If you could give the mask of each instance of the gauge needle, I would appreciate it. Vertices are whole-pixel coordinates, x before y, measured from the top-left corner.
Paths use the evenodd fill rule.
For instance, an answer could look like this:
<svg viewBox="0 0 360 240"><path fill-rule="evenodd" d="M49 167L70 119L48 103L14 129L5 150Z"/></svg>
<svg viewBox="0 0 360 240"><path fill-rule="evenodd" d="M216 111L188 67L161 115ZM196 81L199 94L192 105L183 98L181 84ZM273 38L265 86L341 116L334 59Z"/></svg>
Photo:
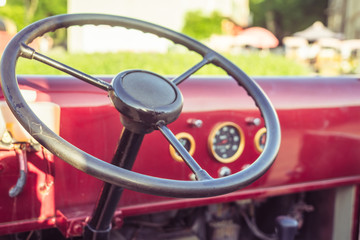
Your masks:
<svg viewBox="0 0 360 240"><path fill-rule="evenodd" d="M228 143L228 141L229 140L225 139L221 141L219 145L223 145Z"/></svg>

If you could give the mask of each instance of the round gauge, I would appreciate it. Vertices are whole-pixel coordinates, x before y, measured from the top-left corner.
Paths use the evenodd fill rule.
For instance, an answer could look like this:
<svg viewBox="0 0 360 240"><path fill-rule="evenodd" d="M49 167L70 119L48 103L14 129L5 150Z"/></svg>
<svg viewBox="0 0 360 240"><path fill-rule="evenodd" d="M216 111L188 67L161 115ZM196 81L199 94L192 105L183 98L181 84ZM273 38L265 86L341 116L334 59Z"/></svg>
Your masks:
<svg viewBox="0 0 360 240"><path fill-rule="evenodd" d="M183 132L178 134L177 133L176 137L179 141L189 153L192 156L195 150L195 141L193 137L190 134ZM170 153L173 159L177 161L183 161L183 159L181 157L171 145L170 144L169 149Z"/></svg>
<svg viewBox="0 0 360 240"><path fill-rule="evenodd" d="M243 151L245 142L244 141L244 135L242 130L239 126L234 123L230 122L225 122L216 125L211 132L209 138L208 143L209 149L214 158L220 162L225 163L229 163L233 162L240 156Z"/></svg>
<svg viewBox="0 0 360 240"><path fill-rule="evenodd" d="M265 146L266 140L266 128L263 128L259 129L255 136L254 141L255 147L258 152L262 152Z"/></svg>

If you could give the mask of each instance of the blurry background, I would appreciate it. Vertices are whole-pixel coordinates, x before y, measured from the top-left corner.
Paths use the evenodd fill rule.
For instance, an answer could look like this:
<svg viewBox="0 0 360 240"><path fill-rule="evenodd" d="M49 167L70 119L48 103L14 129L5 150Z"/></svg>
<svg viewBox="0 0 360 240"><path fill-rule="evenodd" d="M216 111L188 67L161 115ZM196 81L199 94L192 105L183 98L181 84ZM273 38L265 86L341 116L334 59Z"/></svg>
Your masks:
<svg viewBox="0 0 360 240"><path fill-rule="evenodd" d="M0 53L4 50L7 43L16 32L33 22L46 17L58 14L87 12L115 14L139 19L155 23L186 34L199 40L228 57L251 75L325 75L356 74L360 72L359 62L360 58L360 2L356 0L227 0L127 0L54 0L50 1L28 0L0 0ZM34 41L31 46L57 59L75 65L91 74L116 74L119 68L141 68L156 71L160 74L176 74L197 61L197 56L163 39L137 31L103 26L85 26L56 31ZM29 73L56 74L53 69L34 67L26 60L18 68L18 73ZM208 68L201 71L200 74L224 74L216 68Z"/></svg>

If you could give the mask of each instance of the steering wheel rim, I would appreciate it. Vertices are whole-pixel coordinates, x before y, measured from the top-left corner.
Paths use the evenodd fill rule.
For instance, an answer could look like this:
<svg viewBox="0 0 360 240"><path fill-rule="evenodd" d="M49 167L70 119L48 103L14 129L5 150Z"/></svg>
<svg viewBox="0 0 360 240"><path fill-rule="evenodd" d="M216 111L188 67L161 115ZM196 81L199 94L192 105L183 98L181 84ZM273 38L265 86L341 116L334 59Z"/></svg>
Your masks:
<svg viewBox="0 0 360 240"><path fill-rule="evenodd" d="M280 126L276 112L266 95L257 84L240 69L224 57L199 42L182 34L154 24L134 19L118 16L99 14L65 14L44 19L30 25L19 32L10 42L4 51L1 63L1 82L4 95L11 110L21 124L37 141L56 156L78 169L101 180L132 190L145 193L171 197L208 197L228 193L249 185L265 173L273 163L279 150L281 137ZM31 42L37 37L60 28L67 28L71 26L82 26L88 24L118 26L135 29L169 39L175 43L180 44L208 59L212 63L222 68L241 85L254 100L262 115L267 129L267 140L263 151L256 161L244 170L222 178L198 181L189 181L165 179L141 174L117 167L99 159L77 148L53 132L33 113L20 93L15 70L18 58L24 54L22 46Z"/></svg>

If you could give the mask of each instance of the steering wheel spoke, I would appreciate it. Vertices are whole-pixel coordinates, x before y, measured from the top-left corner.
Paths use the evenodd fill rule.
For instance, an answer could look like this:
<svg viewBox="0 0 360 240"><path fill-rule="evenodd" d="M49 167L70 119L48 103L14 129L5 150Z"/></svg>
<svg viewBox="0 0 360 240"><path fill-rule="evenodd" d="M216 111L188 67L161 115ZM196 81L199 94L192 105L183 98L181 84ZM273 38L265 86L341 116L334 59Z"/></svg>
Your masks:
<svg viewBox="0 0 360 240"><path fill-rule="evenodd" d="M25 57L23 58L33 59L43 63L49 66L57 69L68 74L88 83L93 85L99 88L107 91L111 89L111 84L108 83L100 79L87 74L80 71L62 63L55 60L36 51L27 45L23 43L22 42L20 49L21 51L20 56Z"/></svg>
<svg viewBox="0 0 360 240"><path fill-rule="evenodd" d="M213 179L205 170L201 168L199 164L195 161L189 153L184 147L178 140L174 134L171 131L163 122L158 122L157 126L160 131L174 148L182 158L195 175L196 179L200 181L205 180L209 180Z"/></svg>
<svg viewBox="0 0 360 240"><path fill-rule="evenodd" d="M210 63L214 60L215 55L210 52L207 54L206 54L204 58L198 63L182 74L176 78L172 80L173 83L177 85L179 84L188 78L193 74L199 70L204 66Z"/></svg>

